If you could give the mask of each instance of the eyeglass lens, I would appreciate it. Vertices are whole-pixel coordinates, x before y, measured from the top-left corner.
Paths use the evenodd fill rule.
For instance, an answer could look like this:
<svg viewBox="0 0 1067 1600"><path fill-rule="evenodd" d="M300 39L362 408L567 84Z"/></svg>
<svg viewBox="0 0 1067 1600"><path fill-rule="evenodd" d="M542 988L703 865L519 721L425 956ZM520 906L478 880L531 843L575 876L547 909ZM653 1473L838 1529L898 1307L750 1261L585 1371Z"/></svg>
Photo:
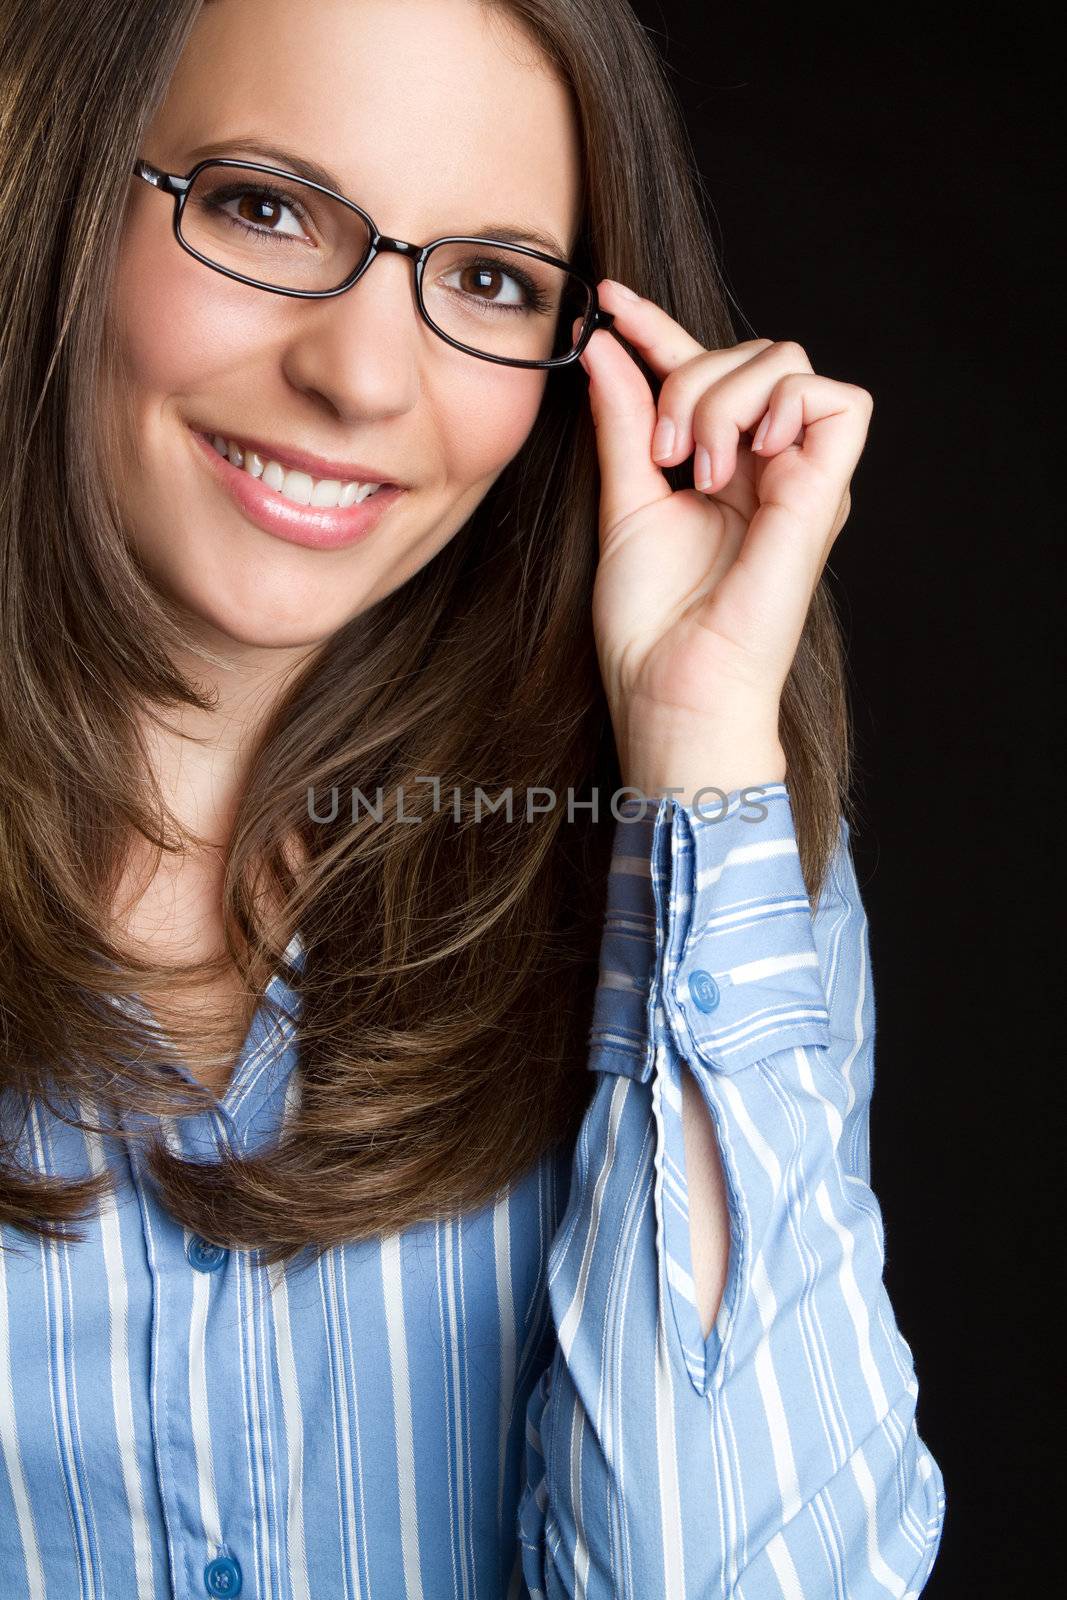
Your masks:
<svg viewBox="0 0 1067 1600"><path fill-rule="evenodd" d="M267 287L319 291L338 288L365 259L372 242L365 221L356 211L295 178L285 179L244 167L214 165L203 168L189 188L179 227L185 243L208 260ZM481 353L518 360L547 360L571 353L575 319L587 317L591 297L585 282L568 272L503 245L446 244L435 247L425 262L422 294L426 313L441 333Z"/></svg>

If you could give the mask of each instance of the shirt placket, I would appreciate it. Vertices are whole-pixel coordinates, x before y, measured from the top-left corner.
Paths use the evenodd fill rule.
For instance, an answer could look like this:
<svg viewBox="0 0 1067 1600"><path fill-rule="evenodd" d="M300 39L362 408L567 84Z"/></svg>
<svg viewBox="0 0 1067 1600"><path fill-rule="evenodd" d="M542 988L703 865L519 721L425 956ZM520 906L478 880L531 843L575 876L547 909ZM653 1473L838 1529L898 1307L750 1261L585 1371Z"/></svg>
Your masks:
<svg viewBox="0 0 1067 1600"><path fill-rule="evenodd" d="M238 1263L229 1251L179 1225L161 1206L138 1154L132 1160L152 1287L152 1331L150 1355L150 1404L156 1474L164 1515L171 1577L175 1596L236 1597L248 1592L248 1574L253 1543L251 1504L239 1487L247 1476L242 1470L241 1445L245 1432L236 1332L226 1341L224 1329L237 1330ZM174 1147L177 1135L168 1131L168 1141ZM187 1135L180 1146L188 1150Z"/></svg>

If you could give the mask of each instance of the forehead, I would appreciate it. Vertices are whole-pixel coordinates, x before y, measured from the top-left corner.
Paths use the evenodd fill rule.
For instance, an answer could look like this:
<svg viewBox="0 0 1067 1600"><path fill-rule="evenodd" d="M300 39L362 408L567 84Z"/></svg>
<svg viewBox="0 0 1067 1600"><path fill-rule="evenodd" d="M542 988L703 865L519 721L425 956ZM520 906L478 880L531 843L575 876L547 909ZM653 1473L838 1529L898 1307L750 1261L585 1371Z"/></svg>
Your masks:
<svg viewBox="0 0 1067 1600"><path fill-rule="evenodd" d="M337 175L342 190L367 208L384 230L410 239L474 225L484 216L551 227L569 243L577 227L581 178L579 139L571 98L535 45L500 10L468 0L245 0L210 0L203 8L151 132L158 158L179 163L194 147L241 133L254 134L314 159Z"/></svg>

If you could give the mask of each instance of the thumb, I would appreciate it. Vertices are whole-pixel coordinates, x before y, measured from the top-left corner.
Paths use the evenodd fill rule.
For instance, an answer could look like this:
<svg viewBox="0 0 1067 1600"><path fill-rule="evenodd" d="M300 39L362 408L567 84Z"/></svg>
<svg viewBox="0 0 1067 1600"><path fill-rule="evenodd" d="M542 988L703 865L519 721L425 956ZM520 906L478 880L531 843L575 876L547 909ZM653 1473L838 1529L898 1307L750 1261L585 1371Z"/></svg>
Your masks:
<svg viewBox="0 0 1067 1600"><path fill-rule="evenodd" d="M601 537L632 513L671 495L672 489L651 456L652 436L657 420L656 406L648 381L620 343L605 328L595 332L580 359L589 379L589 401L595 427L601 478L600 524Z"/></svg>

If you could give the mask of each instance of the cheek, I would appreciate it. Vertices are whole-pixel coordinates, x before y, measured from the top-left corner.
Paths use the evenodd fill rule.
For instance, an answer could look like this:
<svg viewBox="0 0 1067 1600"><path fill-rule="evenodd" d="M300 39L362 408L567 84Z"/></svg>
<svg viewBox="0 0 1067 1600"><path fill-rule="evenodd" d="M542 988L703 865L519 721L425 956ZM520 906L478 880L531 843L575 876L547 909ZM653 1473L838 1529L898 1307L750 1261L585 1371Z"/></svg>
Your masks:
<svg viewBox="0 0 1067 1600"><path fill-rule="evenodd" d="M522 448L540 409L548 375L544 370L508 368L468 358L463 368L453 367L443 400L436 406L439 436L446 442L449 476L455 484L479 485L495 477Z"/></svg>
<svg viewBox="0 0 1067 1600"><path fill-rule="evenodd" d="M256 308L249 305L247 294L217 275L218 288L206 295L203 277L207 270L175 246L174 239L157 231L151 241L135 232L126 240L120 254L113 291L111 316L117 358L124 378L136 401L143 403L193 391L214 371L224 370L245 352L255 349L259 338Z"/></svg>

